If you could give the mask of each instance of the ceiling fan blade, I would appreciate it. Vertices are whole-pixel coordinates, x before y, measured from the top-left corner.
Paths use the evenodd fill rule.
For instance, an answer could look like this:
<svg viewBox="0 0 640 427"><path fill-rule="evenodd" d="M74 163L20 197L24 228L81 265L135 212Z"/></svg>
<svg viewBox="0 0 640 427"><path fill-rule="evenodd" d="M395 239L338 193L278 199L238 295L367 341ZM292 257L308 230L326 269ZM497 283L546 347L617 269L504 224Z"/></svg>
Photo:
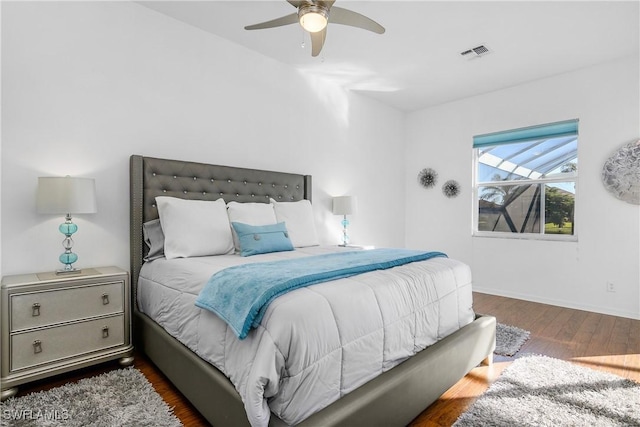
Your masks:
<svg viewBox="0 0 640 427"><path fill-rule="evenodd" d="M321 4L330 9L332 7L335 2L335 0L319 0L317 3Z"/></svg>
<svg viewBox="0 0 640 427"><path fill-rule="evenodd" d="M327 28L325 27L324 29L318 32L310 33L312 44L312 56L314 57L318 56L324 44L326 38Z"/></svg>
<svg viewBox="0 0 640 427"><path fill-rule="evenodd" d="M292 14L288 15L272 20L252 25L245 26L245 30L251 30L264 29L276 27L298 23L298 17L296 12Z"/></svg>
<svg viewBox="0 0 640 427"><path fill-rule="evenodd" d="M356 12L338 7L332 7L329 16L329 22L339 24L351 26L360 28L374 32L382 35L385 31L385 28L373 20L363 15Z"/></svg>
<svg viewBox="0 0 640 427"><path fill-rule="evenodd" d="M301 6L301 5L308 4L308 2L304 0L287 0L287 2L297 8Z"/></svg>

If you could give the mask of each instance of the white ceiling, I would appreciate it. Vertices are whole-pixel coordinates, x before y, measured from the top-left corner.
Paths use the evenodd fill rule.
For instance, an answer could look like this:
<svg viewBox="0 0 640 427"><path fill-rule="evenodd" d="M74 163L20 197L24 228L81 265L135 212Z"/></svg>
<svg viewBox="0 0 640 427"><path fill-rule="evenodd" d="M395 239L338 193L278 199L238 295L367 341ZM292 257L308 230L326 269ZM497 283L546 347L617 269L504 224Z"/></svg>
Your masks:
<svg viewBox="0 0 640 427"><path fill-rule="evenodd" d="M181 1L144 1L138 3L301 70L333 79L353 90L404 111L412 111L554 75L630 55L638 55L640 48L640 1L632 1L336 1L335 5L361 13L377 21L386 28L385 34L380 35L359 29L330 23L325 44L320 56L311 58L309 36L296 24L272 29L245 31L244 26L273 19L295 12L295 8L284 0L242 1ZM491 51L487 55L470 60L462 57L460 52L483 44Z"/></svg>

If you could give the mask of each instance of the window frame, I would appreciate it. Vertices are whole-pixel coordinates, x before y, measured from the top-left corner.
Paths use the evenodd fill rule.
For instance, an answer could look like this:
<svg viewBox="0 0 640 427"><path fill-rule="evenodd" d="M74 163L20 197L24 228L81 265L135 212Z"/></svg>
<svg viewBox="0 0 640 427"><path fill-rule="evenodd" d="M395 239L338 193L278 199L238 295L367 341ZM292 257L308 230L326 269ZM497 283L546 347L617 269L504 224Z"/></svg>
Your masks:
<svg viewBox="0 0 640 427"><path fill-rule="evenodd" d="M524 178L515 180L483 181L478 180L480 152L484 147L472 147L472 237L483 237L524 240L547 241L557 241L574 242L578 241L578 213L578 171L568 172L540 178ZM479 213L480 188L490 186L519 185L528 185L526 184L541 185L540 200L540 231L536 233L529 232L519 233L500 231L482 231L478 229L480 212ZM573 234L545 234L545 227L545 193L547 184L559 183L557 182L573 182L575 191L574 195ZM506 145L511 144L502 142L495 145ZM517 130L504 132L519 132ZM521 141L513 141L514 144ZM575 133L578 136L577 129Z"/></svg>

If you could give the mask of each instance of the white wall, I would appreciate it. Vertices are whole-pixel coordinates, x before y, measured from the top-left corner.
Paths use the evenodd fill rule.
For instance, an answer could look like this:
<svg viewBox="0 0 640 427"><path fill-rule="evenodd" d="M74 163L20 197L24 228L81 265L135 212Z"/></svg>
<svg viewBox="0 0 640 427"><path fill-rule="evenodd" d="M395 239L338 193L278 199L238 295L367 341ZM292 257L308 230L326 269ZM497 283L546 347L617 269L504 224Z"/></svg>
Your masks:
<svg viewBox="0 0 640 427"><path fill-rule="evenodd" d="M404 195L396 190L404 185L403 152L404 114L319 80L311 80L284 65L131 2L2 2L2 271L2 275L57 269L62 237L56 228L63 218L35 214L36 177L69 175L95 177L98 195L98 214L76 216L75 252L79 253L78 267L113 265L129 268L129 230L128 160L134 154L300 173L313 174L313 200L319 230L328 244L340 241L340 218L330 214L331 195L357 194L361 210L352 219L352 241L385 246L402 246L405 228L395 220L403 217Z"/></svg>
<svg viewBox="0 0 640 427"><path fill-rule="evenodd" d="M311 80L282 64L131 2L1 2L2 46L1 268L2 275L56 269L62 238L56 227L62 218L35 214L35 193L37 176L66 175L96 177L99 213L75 218L81 229L74 238L80 267L112 264L129 269L128 204L128 157L135 154L313 174L316 220L326 243L339 241L339 219L330 214L330 195L356 194L361 208L350 224L354 242L386 246L402 246L439 249L472 265L477 290L590 310L640 318L640 209L611 197L599 182L602 163L619 146L639 137L638 58L631 58L416 112L408 116L319 80ZM472 135L571 118L580 118L580 174L577 213L578 243L507 240L471 238L471 141ZM462 185L462 195L447 200L438 189L424 190L417 185L416 174L425 166L437 169L441 182L456 178ZM605 293L606 281L614 282L618 292Z"/></svg>
<svg viewBox="0 0 640 427"><path fill-rule="evenodd" d="M407 186L406 243L408 247L430 247L448 252L450 256L466 261L472 266L475 290L483 292L640 319L640 207L616 199L605 190L600 180L603 162L619 147L640 138L640 70L638 57L632 57L420 111L409 115L407 123L406 180ZM579 118L579 176L576 207L577 242L537 241L471 237L472 191L472 139L474 135L569 119ZM423 167L433 167L439 174L439 185L448 179L457 179L462 185L462 194L454 199L445 199L439 188L426 190L417 185L416 176ZM605 284L613 281L616 293L605 292Z"/></svg>

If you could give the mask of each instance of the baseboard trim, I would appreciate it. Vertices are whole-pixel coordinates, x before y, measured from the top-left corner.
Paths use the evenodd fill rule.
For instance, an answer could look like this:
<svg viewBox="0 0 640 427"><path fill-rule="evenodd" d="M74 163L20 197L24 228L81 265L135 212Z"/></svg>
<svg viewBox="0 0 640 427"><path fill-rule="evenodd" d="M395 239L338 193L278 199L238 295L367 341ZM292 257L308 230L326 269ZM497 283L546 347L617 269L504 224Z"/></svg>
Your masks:
<svg viewBox="0 0 640 427"><path fill-rule="evenodd" d="M615 316L628 318L636 320L640 320L640 313L634 313L629 311L612 309L604 307L595 306L591 306L587 304L575 304L577 303L547 298L543 298L538 296L516 292L506 291L502 289L498 289L473 285L473 291L475 292L499 296L523 300L533 302L557 306L561 307L586 311Z"/></svg>

